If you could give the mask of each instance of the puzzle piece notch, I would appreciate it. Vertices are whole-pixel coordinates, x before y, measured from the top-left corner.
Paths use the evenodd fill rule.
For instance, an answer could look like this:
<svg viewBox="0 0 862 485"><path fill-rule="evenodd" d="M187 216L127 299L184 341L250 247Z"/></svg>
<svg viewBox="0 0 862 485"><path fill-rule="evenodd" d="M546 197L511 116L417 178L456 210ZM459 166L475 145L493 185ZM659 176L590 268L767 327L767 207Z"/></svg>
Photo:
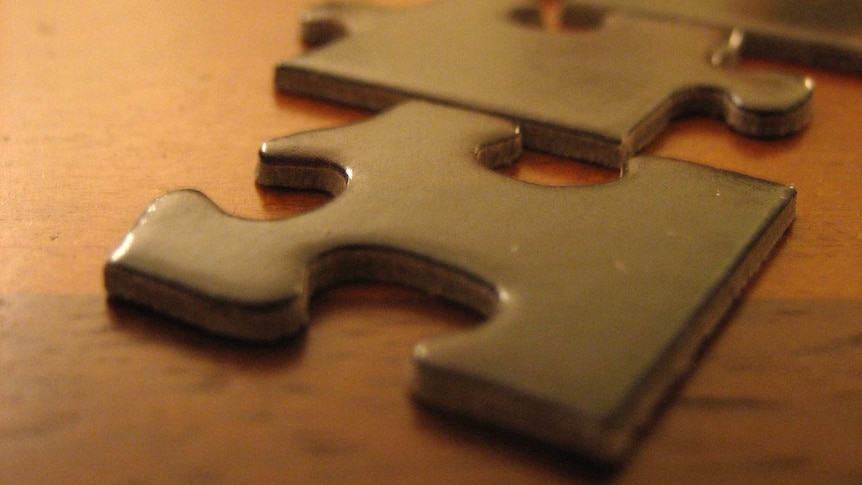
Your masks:
<svg viewBox="0 0 862 485"><path fill-rule="evenodd" d="M789 187L684 162L655 158L631 160L618 181L583 187L545 187L520 182L492 173L475 160L477 152L488 166L509 162L518 154L518 127L477 113L411 101L366 122L343 128L305 133L268 142L263 149L259 181L295 187L308 187L307 167L343 174L348 183L339 196L325 206L283 221L253 221L227 216L197 192L172 192L155 201L112 256L105 269L105 284L111 295L137 302L216 333L255 341L287 337L307 325L309 295L329 285L362 280L380 280L410 285L472 306L488 318L476 329L417 344L414 356L413 394L429 405L491 423L602 461L621 461L659 401L690 364L696 351L793 219L795 191ZM278 172L297 174L296 184Z"/></svg>
<svg viewBox="0 0 862 485"><path fill-rule="evenodd" d="M648 16L734 30L739 52L742 56L790 62L862 76L862 12L862 1L836 0L804 3L784 0L753 0L744 2L724 0L712 0L696 2L677 0L658 2L643 0L570 0L563 9L576 17L582 10L597 11L623 11L633 15Z"/></svg>
<svg viewBox="0 0 862 485"><path fill-rule="evenodd" d="M366 23L371 26L360 35L332 36L326 44L276 66L276 85L281 92L316 97L373 110L382 110L410 98L424 99L508 118L522 127L526 147L570 158L576 158L616 168L653 139L674 118L695 114L723 118L733 129L750 136L769 137L790 135L802 129L811 118L811 81L796 75L715 68L706 59L717 46L727 44L727 31L618 15L605 17L602 27L569 35L526 28L518 22L530 22L522 6L510 0L467 1L451 0L398 11L365 10L360 14L323 6L328 23L344 22L346 32L357 16L380 19Z"/></svg>

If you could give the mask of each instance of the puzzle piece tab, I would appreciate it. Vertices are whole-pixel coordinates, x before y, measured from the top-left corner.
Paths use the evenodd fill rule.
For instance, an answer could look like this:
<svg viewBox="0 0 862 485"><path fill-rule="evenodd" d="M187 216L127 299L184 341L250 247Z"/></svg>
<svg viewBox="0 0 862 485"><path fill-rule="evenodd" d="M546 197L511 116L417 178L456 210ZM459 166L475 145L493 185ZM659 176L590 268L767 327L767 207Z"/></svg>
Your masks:
<svg viewBox="0 0 862 485"><path fill-rule="evenodd" d="M733 49L741 55L791 62L843 72L862 75L862 1L852 0L801 1L797 0L748 0L743 2L728 0L666 0L659 2L647 0L574 0L565 10L575 18L581 17L585 7L616 10L730 29L737 29Z"/></svg>
<svg viewBox="0 0 862 485"><path fill-rule="evenodd" d="M781 73L740 71L715 67L709 63L710 53L728 43L726 30L610 14L592 28L569 34L545 31L531 25L520 2L509 0L451 0L404 10L365 9L357 5L331 4L314 9L306 16L305 38L319 47L276 66L276 85L282 92L322 98L377 111L409 98L424 99L508 118L521 126L526 147L616 168L655 137L674 118L685 115L705 115L723 118L733 129L750 136L767 137L789 135L805 127L811 115L811 82L805 78ZM584 23L567 16L573 24Z"/></svg>
<svg viewBox="0 0 862 485"><path fill-rule="evenodd" d="M172 192L154 201L114 253L105 268L105 284L111 295L136 302L218 334L249 340L275 340L292 335L308 323L308 302L313 292L345 282L376 281L403 284L464 304L486 316L487 321L475 329L419 343L414 352L413 394L427 404L487 422L611 463L621 458L665 392L685 373L698 349L794 218L795 191L790 187L680 161L639 157L628 162L619 181L583 187L548 187L512 180L488 169L512 163L522 150L517 126L482 114L411 101L371 120L346 127L300 134L269 141L262 147L258 178L263 185L327 190L338 196L321 208L284 220L256 221L227 216L197 191Z"/></svg>

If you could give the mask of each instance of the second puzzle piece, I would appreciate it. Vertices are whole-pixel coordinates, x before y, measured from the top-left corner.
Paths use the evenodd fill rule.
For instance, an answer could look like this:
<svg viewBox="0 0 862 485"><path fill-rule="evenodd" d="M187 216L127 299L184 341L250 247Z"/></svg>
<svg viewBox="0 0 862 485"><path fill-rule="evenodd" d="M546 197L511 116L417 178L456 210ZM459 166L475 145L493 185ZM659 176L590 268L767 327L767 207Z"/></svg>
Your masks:
<svg viewBox="0 0 862 485"><path fill-rule="evenodd" d="M585 8L618 9L629 12L730 29L734 29L734 45L738 54L761 58L792 62L855 74L862 75L862 1L858 0L665 0L571 0L566 11L575 16Z"/></svg>
<svg viewBox="0 0 862 485"><path fill-rule="evenodd" d="M616 167L653 139L673 118L685 115L705 115L723 118L733 129L750 136L765 137L789 135L803 128L810 119L812 86L808 79L784 73L754 72L717 67L708 62L714 50L728 50L729 30L608 13L602 20L563 16L571 24L590 22L590 26L569 34L542 30L522 3L511 0L449 0L403 10L387 10L354 4L329 4L309 11L304 20L304 39L316 48L276 67L276 87L286 93L314 96L373 110L382 109L407 98L423 99L509 118L522 126L525 145L542 151Z"/></svg>
<svg viewBox="0 0 862 485"><path fill-rule="evenodd" d="M466 304L488 318L475 329L419 343L414 352L413 393L424 402L605 461L620 461L669 388L685 374L700 346L794 218L795 191L790 187L689 163L659 158L637 158L627 162L620 180L586 187L545 187L512 180L489 170L515 161L522 147L517 126L482 114L411 101L366 122L342 128L300 134L267 142L262 149L258 180L262 185L325 190L337 195L328 205L297 217L274 221L253 221L226 216L199 192L172 192L155 201L117 249L104 270L109 294L131 300L217 333L250 340L274 340L296 333L309 322L308 303L314 292L341 283L367 280L404 284Z"/></svg>

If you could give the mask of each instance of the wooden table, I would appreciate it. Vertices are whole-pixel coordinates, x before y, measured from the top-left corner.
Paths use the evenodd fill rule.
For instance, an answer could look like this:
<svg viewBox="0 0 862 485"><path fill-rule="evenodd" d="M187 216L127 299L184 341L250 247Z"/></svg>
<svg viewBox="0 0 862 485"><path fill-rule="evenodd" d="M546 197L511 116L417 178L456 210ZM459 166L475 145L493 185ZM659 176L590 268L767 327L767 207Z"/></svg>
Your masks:
<svg viewBox="0 0 862 485"><path fill-rule="evenodd" d="M716 120L679 121L646 150L796 185L798 189L798 220L702 358L695 372L663 411L629 463L615 474L601 474L578 460L495 431L448 419L414 404L405 393L404 378L412 345L423 338L481 323L474 314L410 291L373 285L332 290L316 297L313 325L304 336L276 347L255 347L226 342L105 297L101 272L106 257L150 201L165 190L199 187L230 213L259 218L287 216L326 202L324 194L262 191L253 184L258 145L272 137L365 118L367 113L273 93L273 63L299 53L298 16L305 2L247 1L26 1L0 3L0 452L0 483L366 482L371 483L561 483L606 480L615 483L862 483L862 133L862 79L796 67L750 63L755 67L791 69L812 76L817 82L814 124L797 138L755 142L732 133ZM584 183L614 175L596 168L531 154L510 175L553 183Z"/></svg>

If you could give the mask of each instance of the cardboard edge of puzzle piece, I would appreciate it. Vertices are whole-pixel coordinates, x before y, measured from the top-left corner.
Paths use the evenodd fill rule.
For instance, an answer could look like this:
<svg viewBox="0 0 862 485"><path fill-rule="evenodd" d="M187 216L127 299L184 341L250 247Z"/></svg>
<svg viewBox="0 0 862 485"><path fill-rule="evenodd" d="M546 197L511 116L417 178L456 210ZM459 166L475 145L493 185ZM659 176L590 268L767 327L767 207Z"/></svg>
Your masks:
<svg viewBox="0 0 862 485"><path fill-rule="evenodd" d="M688 29L719 38L720 30L680 25L618 14L608 25L589 33L569 35L544 33L516 23L530 24L531 20L512 20L530 15L512 15L519 4L509 1L483 2L474 6L449 0L402 10L384 10L353 6L348 9L326 5L311 10L309 31L338 31L338 35L320 36L315 49L276 66L276 86L281 92L324 99L377 112L409 98L421 99L505 117L521 125L527 147L567 157L580 159L616 168L656 137L671 121L682 116L707 116L721 118L736 131L752 137L779 137L793 134L804 128L811 118L811 86L809 79L786 74L737 72L709 65L707 47L692 58L692 63L702 62L691 86L666 93L663 101L654 101L631 119L620 111L596 106L584 110L581 100L549 118L551 111L560 110L565 97L534 113L527 106L506 97L509 89L498 82L512 77L508 66L505 75L492 71L519 58L518 45L536 43L536 35L544 35L541 40L557 44L543 60L555 63L555 72L578 72L569 85L574 87L585 68L563 67L579 56L558 57L563 45L569 54L580 49L595 49L638 26L646 31L669 29L689 39ZM409 75L397 73L407 58L411 66L429 54L428 66L448 49L445 43L462 42L475 36L488 45L505 45L506 61L482 55L470 61L468 71L486 73L476 79L455 73L454 77L423 81L425 75L409 68ZM442 39L429 38L421 41L421 51L385 53L399 43L387 37L382 51L374 35L395 25L416 35L440 35ZM475 23L458 31L445 32L443 28L404 28L412 22L437 22L452 30L462 16ZM603 121L596 125L584 124L587 117L621 116L628 121ZM458 57L475 50L469 43L455 48ZM349 47L362 38L358 54L348 55ZM528 91L542 82L527 81ZM414 11L421 11L422 20L413 19ZM651 44L647 39L632 46ZM536 54L524 52L523 56L535 58ZM604 35L600 44L593 38ZM578 23L569 15L567 22ZM342 23L340 30L330 27ZM610 69L604 64L599 71Z"/></svg>

